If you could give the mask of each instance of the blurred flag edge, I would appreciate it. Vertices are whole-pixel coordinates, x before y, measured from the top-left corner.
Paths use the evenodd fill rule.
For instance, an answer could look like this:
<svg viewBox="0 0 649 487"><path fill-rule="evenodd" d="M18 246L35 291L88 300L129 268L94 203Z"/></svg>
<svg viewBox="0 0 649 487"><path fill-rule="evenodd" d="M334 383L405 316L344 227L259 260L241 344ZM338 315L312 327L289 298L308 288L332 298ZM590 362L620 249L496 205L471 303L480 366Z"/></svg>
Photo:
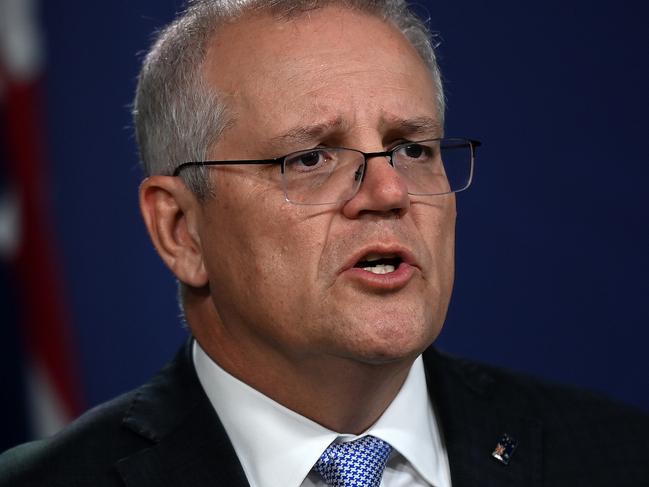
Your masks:
<svg viewBox="0 0 649 487"><path fill-rule="evenodd" d="M84 402L67 297L58 251L51 199L51 168L48 163L45 106L43 94L44 58L41 27L39 23L37 0L0 0L0 163L0 259L2 266L0 276L0 348L0 374L3 399L0 409L4 415L0 427L0 451L18 442L51 435L82 411Z"/></svg>

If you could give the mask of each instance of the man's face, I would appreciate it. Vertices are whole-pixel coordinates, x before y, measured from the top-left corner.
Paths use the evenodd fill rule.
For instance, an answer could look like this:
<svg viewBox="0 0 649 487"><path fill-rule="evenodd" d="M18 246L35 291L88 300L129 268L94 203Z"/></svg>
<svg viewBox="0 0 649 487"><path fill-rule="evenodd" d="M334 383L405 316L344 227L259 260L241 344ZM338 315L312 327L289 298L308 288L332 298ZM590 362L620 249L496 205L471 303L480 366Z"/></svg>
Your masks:
<svg viewBox="0 0 649 487"><path fill-rule="evenodd" d="M203 258L209 277L209 289L220 323L243 353L278 353L297 364L307 357L342 357L371 364L412 358L436 339L445 317L453 281L455 205L454 196L409 196L404 182L384 158L371 158L360 190L350 201L336 205L302 206L286 202L281 185L280 167L271 165L222 167L209 169L216 196L203 204L199 227ZM327 6L286 21L264 16L247 18L223 28L209 48L205 76L230 108L233 122L208 155L214 159L263 159L318 146L350 147L368 152L387 150L401 142L442 136L433 81L423 61L399 32L375 16ZM376 274L355 265L379 257L394 259L397 267L394 273Z"/></svg>

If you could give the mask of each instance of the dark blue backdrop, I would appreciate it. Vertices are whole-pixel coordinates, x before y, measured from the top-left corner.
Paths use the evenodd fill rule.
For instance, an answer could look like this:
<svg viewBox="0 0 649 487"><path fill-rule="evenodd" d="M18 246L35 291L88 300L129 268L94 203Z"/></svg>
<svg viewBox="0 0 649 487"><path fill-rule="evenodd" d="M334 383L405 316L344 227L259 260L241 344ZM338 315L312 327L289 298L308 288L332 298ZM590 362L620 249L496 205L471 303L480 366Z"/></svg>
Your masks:
<svg viewBox="0 0 649 487"><path fill-rule="evenodd" d="M481 138L475 187L459 196L457 275L455 292L445 330L438 344L448 351L598 390L649 409L647 277L649 273L648 134L649 48L645 22L649 12L646 2L592 1L497 2L458 0L451 2L426 2L433 28L441 33L439 53L448 96L447 134ZM170 357L185 335L179 323L174 281L149 244L137 207L137 186L141 178L130 123L129 110L141 53L149 44L151 32L168 21L181 2L168 0L93 2L70 0L44 3L43 20L47 30L49 139L55 171L53 187L56 222L83 365L82 374L89 404L95 404L143 382Z"/></svg>

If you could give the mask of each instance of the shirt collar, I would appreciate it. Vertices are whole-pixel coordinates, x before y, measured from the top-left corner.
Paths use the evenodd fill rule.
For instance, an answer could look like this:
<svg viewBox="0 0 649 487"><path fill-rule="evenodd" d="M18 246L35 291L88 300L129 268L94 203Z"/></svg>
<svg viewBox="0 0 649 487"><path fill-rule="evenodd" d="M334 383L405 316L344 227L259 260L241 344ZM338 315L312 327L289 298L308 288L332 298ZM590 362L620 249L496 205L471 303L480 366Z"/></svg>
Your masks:
<svg viewBox="0 0 649 487"><path fill-rule="evenodd" d="M198 343L194 340L193 359L199 380L224 427L252 487L299 487L327 446L338 438L348 441L357 437L336 433L285 407L227 373L206 354ZM370 434L390 443L431 485L444 485L441 480L445 455L437 424L427 391L422 358L417 357L399 393L376 423L360 436Z"/></svg>

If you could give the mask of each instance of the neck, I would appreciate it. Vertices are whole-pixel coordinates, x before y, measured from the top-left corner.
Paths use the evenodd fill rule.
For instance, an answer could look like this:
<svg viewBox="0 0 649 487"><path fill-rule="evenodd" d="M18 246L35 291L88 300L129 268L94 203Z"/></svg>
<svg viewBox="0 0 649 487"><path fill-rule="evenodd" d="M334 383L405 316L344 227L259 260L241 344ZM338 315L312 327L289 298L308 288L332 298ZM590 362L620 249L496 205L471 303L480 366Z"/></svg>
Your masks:
<svg viewBox="0 0 649 487"><path fill-rule="evenodd" d="M207 355L226 371L235 377L284 406L338 433L360 434L376 422L397 395L409 372L415 356L383 363L369 363L352 358L340 357L319 353L287 356L266 347L261 347L253 340L242 340L240 336L232 337L223 326L214 326L215 321L199 314L188 312L187 317L194 335Z"/></svg>

